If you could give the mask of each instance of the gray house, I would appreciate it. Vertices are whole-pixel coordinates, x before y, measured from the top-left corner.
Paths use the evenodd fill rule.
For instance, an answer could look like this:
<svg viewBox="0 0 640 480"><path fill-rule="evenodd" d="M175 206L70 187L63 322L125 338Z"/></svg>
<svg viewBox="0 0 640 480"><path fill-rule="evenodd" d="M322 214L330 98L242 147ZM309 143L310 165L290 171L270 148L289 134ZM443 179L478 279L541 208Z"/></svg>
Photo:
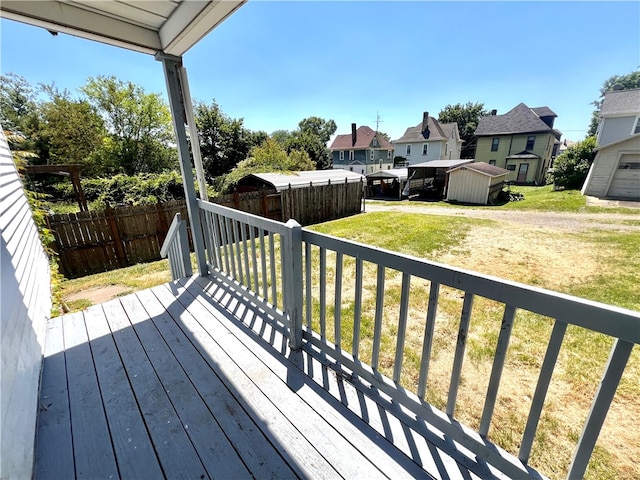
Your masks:
<svg viewBox="0 0 640 480"><path fill-rule="evenodd" d="M351 123L351 134L341 134L335 138L330 147L334 168L339 168L365 175L376 171L389 169L393 168L393 161L392 157L393 147L390 142L376 131L367 126L356 127L356 123Z"/></svg>
<svg viewBox="0 0 640 480"><path fill-rule="evenodd" d="M597 140L599 146L596 150L596 156L583 186L582 193L589 196L619 198L629 200L640 200L640 89L606 92L601 107L599 124L597 132Z"/></svg>

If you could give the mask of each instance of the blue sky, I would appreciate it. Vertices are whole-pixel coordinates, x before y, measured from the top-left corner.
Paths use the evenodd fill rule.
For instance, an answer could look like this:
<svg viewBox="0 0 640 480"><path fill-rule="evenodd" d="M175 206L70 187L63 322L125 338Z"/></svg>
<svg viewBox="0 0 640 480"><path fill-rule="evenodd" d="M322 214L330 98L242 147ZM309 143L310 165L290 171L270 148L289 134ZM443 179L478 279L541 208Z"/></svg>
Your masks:
<svg viewBox="0 0 640 480"><path fill-rule="evenodd" d="M581 140L586 132L595 100L604 81L615 74L626 74L640 67L640 2L433 2L299 1L279 2L251 0L183 56L194 98L208 103L214 98L228 116L244 119L246 127L255 130L295 129L299 120L313 115L337 121L338 133L349 133L351 122L374 127L377 114L381 117L380 129L395 139L401 136L406 128L419 123L425 110L435 117L446 104L481 102L503 114L522 101L531 107L548 106L557 113L556 127L570 140ZM153 57L61 34L54 38L45 30L1 19L1 72L22 74L31 84L55 82L56 86L74 91L91 76L110 75L142 85L147 91L166 94L161 66Z"/></svg>

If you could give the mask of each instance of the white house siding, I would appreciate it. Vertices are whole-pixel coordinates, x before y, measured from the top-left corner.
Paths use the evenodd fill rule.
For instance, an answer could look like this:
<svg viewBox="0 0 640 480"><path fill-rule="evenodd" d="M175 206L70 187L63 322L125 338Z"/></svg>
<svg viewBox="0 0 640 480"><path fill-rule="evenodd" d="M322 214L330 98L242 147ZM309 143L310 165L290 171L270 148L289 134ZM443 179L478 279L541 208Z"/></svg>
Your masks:
<svg viewBox="0 0 640 480"><path fill-rule="evenodd" d="M32 476L36 419L38 408L38 391L46 322L51 310L50 276L48 259L42 248L29 206L4 135L0 131L0 214L1 250L0 263L1 277L0 296L1 318L1 381L0 395L2 428L1 433L0 478L28 478Z"/></svg>
<svg viewBox="0 0 640 480"><path fill-rule="evenodd" d="M602 147L597 151L596 156L588 174L582 189L582 194L590 196L601 197L611 196L610 189L618 169L618 166L621 160L635 162L640 161L640 140L636 137L627 140L618 142L614 145ZM621 172L617 175L623 175L632 176L633 172ZM613 185L615 191L616 182Z"/></svg>
<svg viewBox="0 0 640 480"><path fill-rule="evenodd" d="M477 204L486 204L488 199L489 187L491 183L491 177L463 168L450 172L447 195L447 200L452 201Z"/></svg>
<svg viewBox="0 0 640 480"><path fill-rule="evenodd" d="M446 158L440 156L443 149L441 140L436 142L431 142L411 143L411 155L406 155L406 147L407 143L396 143L394 146L394 157L398 156L406 158L410 165L412 165L428 161L444 159ZM428 155L422 155L422 149L423 143L429 143L428 151ZM456 159L460 157L452 157Z"/></svg>
<svg viewBox="0 0 640 480"><path fill-rule="evenodd" d="M611 143L616 142L630 136L635 125L636 116L629 116L625 117L621 117L605 118L601 120L600 130L598 137L598 144L601 146L605 146Z"/></svg>
<svg viewBox="0 0 640 480"><path fill-rule="evenodd" d="M617 168L614 169L613 176L607 194L610 197L640 200L640 153L630 154L622 154L619 159Z"/></svg>

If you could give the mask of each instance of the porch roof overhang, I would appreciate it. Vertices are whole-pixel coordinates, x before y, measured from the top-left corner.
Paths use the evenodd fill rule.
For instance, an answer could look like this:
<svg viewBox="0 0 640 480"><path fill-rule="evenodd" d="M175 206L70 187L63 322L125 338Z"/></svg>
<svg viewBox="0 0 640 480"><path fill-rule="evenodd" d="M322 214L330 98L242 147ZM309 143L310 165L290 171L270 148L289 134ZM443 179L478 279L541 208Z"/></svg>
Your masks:
<svg viewBox="0 0 640 480"><path fill-rule="evenodd" d="M0 5L0 17L9 19L44 28L54 32L60 32L148 54L155 54L159 52L178 57L182 55L248 0L155 0L151 1L131 0L106 1L84 0L39 0L29 1L1 0Z"/></svg>

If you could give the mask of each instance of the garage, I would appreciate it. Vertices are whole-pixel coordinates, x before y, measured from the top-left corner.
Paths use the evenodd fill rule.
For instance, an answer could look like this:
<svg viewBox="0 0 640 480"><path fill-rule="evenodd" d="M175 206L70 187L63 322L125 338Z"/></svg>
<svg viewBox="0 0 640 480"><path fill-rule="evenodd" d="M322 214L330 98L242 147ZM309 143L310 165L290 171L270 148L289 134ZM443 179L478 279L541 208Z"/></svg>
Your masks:
<svg viewBox="0 0 640 480"><path fill-rule="evenodd" d="M619 161L618 166L614 173L608 192L608 196L614 198L629 198L636 199L640 198L640 154L622 154Z"/></svg>

